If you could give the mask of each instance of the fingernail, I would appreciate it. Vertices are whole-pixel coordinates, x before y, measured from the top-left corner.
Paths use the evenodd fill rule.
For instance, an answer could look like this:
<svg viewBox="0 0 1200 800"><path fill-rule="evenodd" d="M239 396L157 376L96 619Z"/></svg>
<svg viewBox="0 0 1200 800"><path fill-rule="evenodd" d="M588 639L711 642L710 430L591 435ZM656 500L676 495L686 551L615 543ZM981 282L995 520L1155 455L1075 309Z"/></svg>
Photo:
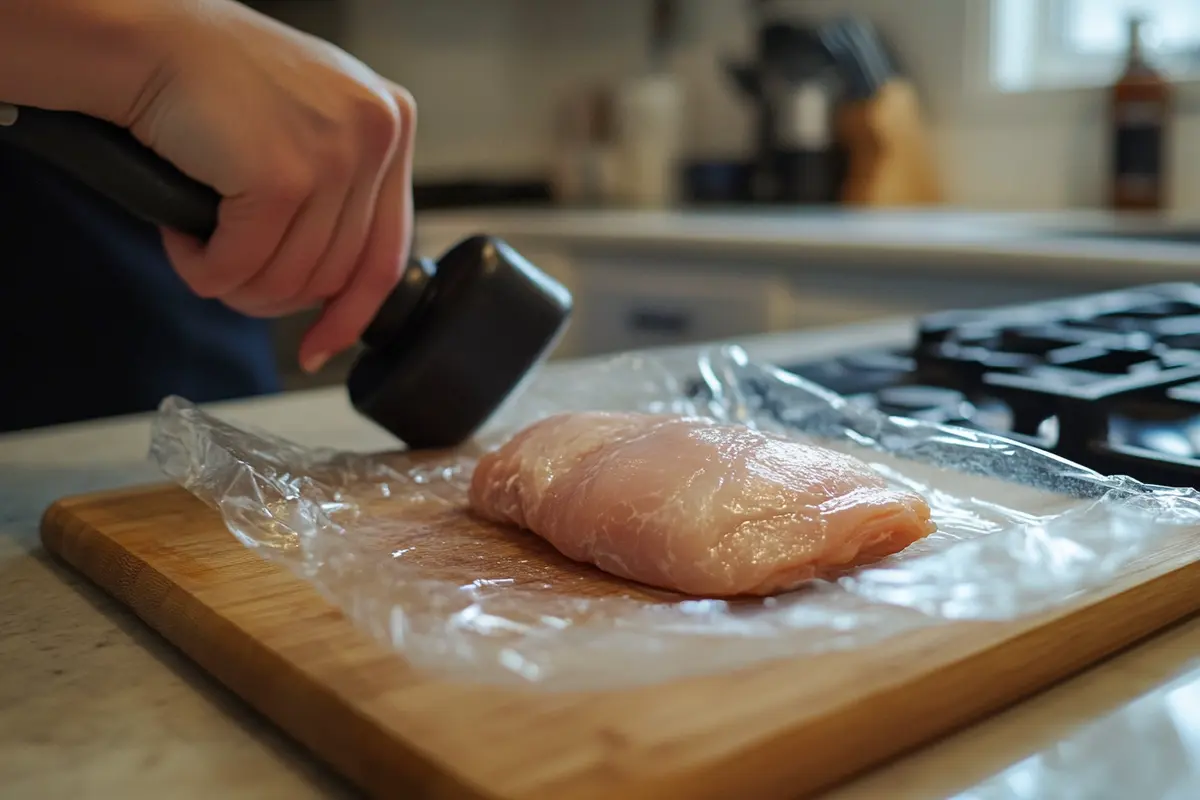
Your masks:
<svg viewBox="0 0 1200 800"><path fill-rule="evenodd" d="M310 374L318 372L329 360L331 354L325 353L318 353L305 360L302 364L304 371Z"/></svg>

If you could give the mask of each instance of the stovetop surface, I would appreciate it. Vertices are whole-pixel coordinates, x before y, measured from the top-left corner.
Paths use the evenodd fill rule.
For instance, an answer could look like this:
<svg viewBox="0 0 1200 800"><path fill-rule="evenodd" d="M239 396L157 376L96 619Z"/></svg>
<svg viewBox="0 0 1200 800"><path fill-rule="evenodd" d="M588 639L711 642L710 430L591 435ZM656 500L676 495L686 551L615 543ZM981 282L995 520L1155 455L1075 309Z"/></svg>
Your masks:
<svg viewBox="0 0 1200 800"><path fill-rule="evenodd" d="M1200 487L1200 283L1169 283L998 309L943 312L920 318L913 340L888 348L855 352L834 358L780 366L853 400L894 415L945 423L1000 434L1041 448L1105 474L1124 474L1152 484Z"/></svg>

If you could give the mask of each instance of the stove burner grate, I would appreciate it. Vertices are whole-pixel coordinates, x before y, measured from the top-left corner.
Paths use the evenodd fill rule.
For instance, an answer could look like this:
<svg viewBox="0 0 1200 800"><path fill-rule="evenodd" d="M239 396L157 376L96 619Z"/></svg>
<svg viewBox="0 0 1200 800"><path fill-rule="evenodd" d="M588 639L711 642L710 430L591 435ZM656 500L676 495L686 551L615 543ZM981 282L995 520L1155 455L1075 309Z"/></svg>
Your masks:
<svg viewBox="0 0 1200 800"><path fill-rule="evenodd" d="M1200 283L1170 283L999 309L942 312L921 318L910 347L851 353L835 358L781 366L833 391L887 413L997 433L1031 444L1106 474L1124 474L1152 484L1200 487Z"/></svg>

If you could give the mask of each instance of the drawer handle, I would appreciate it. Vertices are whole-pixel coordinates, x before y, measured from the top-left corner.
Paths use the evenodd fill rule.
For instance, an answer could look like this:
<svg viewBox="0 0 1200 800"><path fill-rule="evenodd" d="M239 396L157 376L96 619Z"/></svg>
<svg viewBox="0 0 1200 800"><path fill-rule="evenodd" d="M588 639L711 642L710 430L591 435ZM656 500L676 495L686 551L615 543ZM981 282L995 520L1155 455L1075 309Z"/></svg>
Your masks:
<svg viewBox="0 0 1200 800"><path fill-rule="evenodd" d="M634 330L645 333L668 334L684 334L691 328L691 321L689 315L684 312L666 310L644 309L635 309L629 316L629 324Z"/></svg>

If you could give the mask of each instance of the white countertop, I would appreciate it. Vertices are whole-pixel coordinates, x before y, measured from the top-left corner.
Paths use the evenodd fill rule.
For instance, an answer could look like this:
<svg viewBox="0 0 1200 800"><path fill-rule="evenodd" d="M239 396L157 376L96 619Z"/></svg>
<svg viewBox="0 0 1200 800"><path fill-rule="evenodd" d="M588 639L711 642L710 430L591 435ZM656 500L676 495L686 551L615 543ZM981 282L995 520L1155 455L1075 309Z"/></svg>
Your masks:
<svg viewBox="0 0 1200 800"><path fill-rule="evenodd" d="M767 259L790 258L800 269L804 262L797 256L814 257L865 267L919 259L922 269L962 272L964 256L970 258L970 267L1036 276L1050 270L1063 277L1072 274L1122 279L1136 273L1145 282L1195 277L1198 246L1158 241L1133 241L1082 235L1114 232L1200 230L1200 222L1188 216L1120 217L1101 212L980 212L946 209L881 211L766 209L652 211L541 209L481 209L457 211L423 211L418 217L418 237L441 241L476 232L495 234L520 246L547 244L606 251L664 251Z"/></svg>
<svg viewBox="0 0 1200 800"><path fill-rule="evenodd" d="M44 507L59 496L162 479L146 461L150 418L143 416L0 436L0 749L0 794L7 798L145 797L200 798L299 798L352 796L348 789L228 694L132 616L70 571L47 559L38 546L38 522ZM993 800L1047 796L1022 791L1032 776L1054 774L1081 787L1101 787L1072 796L1100 798L1200 797L1200 722L1200 666L1200 621L1192 621L997 717L886 767L833 794L838 800L945 798L990 780L968 797ZM340 389L327 389L211 407L227 418L262 427L302 443L366 450L391 445L379 431L354 413ZM880 342L897 334L900 323L888 322L830 331L762 337L744 342L751 356L767 360L811 356ZM1162 788L1170 782L1191 788L1167 795Z"/></svg>

